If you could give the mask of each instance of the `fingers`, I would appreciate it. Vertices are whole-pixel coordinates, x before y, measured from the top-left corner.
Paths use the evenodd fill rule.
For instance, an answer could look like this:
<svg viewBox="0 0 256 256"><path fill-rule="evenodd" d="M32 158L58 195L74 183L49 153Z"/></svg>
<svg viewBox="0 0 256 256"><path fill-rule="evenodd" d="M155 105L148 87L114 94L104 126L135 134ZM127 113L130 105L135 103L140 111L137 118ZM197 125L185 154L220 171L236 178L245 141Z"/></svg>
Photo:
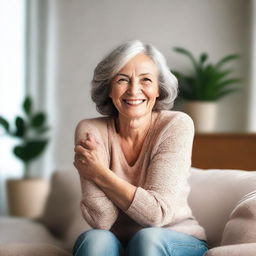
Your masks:
<svg viewBox="0 0 256 256"><path fill-rule="evenodd" d="M88 156L90 150L93 150L97 148L97 144L99 144L99 142L97 142L95 138L92 134L88 133L86 133L86 139L79 141L79 144L75 145L74 150L75 154L75 158L73 163L75 167L78 164L84 164L86 163L86 159Z"/></svg>
<svg viewBox="0 0 256 256"><path fill-rule="evenodd" d="M86 151L89 151L80 145L76 145L74 149L75 153L75 162L85 163L86 162L85 159L87 155L88 152Z"/></svg>
<svg viewBox="0 0 256 256"><path fill-rule="evenodd" d="M86 151L86 148L80 145L76 145L74 148L75 153L83 155Z"/></svg>
<svg viewBox="0 0 256 256"><path fill-rule="evenodd" d="M73 163L75 167L79 167L79 164L85 164L86 162L86 160L85 155L77 153L75 153L74 159Z"/></svg>
<svg viewBox="0 0 256 256"><path fill-rule="evenodd" d="M96 140L94 136L92 134L86 133L86 139L80 140L78 145L80 145L85 148L88 149L92 150L97 148L97 144L99 144Z"/></svg>

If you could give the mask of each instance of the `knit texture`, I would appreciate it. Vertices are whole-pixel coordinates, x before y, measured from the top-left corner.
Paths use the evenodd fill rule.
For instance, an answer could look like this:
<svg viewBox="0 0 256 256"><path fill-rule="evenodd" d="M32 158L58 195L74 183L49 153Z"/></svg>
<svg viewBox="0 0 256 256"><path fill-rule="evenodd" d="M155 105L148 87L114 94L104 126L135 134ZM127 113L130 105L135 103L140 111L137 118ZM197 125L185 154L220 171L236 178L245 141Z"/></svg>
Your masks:
<svg viewBox="0 0 256 256"><path fill-rule="evenodd" d="M151 127L145 139L140 153L135 163L131 167L127 162L118 139L118 134L116 130L114 119L103 117L83 120L78 124L76 132L76 142L83 138L87 132L92 133L105 149L107 161L110 169L120 177L137 187L134 198L128 209L124 212L115 205L112 202L100 188L92 182L82 179L81 180L82 195L81 206L82 213L86 221L94 228L98 228L110 230L123 242L128 241L134 233L144 227L163 227L191 235L199 239L206 240L206 236L204 230L195 219L188 204L188 197L190 190L188 179L190 173L192 149L194 134L194 125L192 120L187 114L177 111L160 111L158 112L153 112L155 122Z"/></svg>

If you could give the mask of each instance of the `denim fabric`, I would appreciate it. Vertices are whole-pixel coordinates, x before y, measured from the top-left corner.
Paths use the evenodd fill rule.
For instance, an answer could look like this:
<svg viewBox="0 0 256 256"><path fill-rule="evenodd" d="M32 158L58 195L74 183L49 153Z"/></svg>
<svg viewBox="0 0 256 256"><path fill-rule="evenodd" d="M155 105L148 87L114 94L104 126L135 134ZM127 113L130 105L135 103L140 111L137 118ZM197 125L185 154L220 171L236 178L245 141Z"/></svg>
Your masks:
<svg viewBox="0 0 256 256"><path fill-rule="evenodd" d="M189 235L164 228L154 227L150 227L148 228L144 228L139 231L133 236L125 247L122 244L116 236L111 232L106 230L94 229L82 233L78 238L73 249L73 256L119 256L123 255L130 256L197 256L203 256L208 249L206 242Z"/></svg>

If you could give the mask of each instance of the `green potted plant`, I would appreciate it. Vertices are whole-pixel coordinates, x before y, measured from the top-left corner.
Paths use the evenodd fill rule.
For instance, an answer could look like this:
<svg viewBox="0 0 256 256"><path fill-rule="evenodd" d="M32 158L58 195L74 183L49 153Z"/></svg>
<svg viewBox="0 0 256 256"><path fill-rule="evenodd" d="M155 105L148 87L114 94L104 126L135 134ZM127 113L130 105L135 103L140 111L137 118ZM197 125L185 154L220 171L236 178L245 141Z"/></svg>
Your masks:
<svg viewBox="0 0 256 256"><path fill-rule="evenodd" d="M24 113L24 117L19 116L15 117L14 125L11 126L9 122L4 117L0 116L0 124L3 128L5 132L5 135L15 138L19 140L18 144L14 146L13 151L14 155L22 161L24 169L23 176L21 179L9 179L7 182L7 192L9 208L9 212L11 215L28 217L36 217L41 213L47 193L48 193L49 185L47 180L40 178L31 178L29 165L44 152L49 140L45 136L45 134L49 129L46 123L46 114L43 112L34 112L32 97L26 96L22 105L22 109Z"/></svg>
<svg viewBox="0 0 256 256"><path fill-rule="evenodd" d="M188 50L175 46L174 51L188 57L192 65L192 70L190 74L185 74L174 70L172 71L179 81L179 92L178 99L184 100L184 109L193 119L195 123L196 131L203 132L210 132L214 130L217 108L217 101L223 97L240 90L239 86L232 86L242 81L238 78L230 77L233 69L225 68L225 65L230 62L239 58L240 56L236 54L228 55L222 58L215 64L208 63L208 53L201 53L198 60Z"/></svg>

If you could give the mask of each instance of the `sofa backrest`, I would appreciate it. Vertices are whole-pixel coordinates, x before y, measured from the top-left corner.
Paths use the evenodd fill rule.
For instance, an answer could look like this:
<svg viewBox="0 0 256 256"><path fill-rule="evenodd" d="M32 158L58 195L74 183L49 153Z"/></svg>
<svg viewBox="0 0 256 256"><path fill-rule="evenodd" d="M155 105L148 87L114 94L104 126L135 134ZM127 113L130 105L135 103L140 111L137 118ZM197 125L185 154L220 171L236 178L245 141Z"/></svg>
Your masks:
<svg viewBox="0 0 256 256"><path fill-rule="evenodd" d="M189 179L189 182L191 186L191 192L189 196L189 203L194 215L201 225L205 228L208 240L208 244L212 247L220 245L222 237L223 231L232 211L243 197L249 193L256 190L256 171L228 170L221 170L217 169L203 170L202 169L192 168L192 173Z"/></svg>
<svg viewBox="0 0 256 256"><path fill-rule="evenodd" d="M38 220L46 226L50 231L53 234L64 242L67 247L67 249L71 250L74 243L79 234L91 228L83 218L81 213L80 206L81 192L80 181L78 173L76 170L70 170L66 171L57 171L52 174L50 187L50 191L43 214Z"/></svg>

